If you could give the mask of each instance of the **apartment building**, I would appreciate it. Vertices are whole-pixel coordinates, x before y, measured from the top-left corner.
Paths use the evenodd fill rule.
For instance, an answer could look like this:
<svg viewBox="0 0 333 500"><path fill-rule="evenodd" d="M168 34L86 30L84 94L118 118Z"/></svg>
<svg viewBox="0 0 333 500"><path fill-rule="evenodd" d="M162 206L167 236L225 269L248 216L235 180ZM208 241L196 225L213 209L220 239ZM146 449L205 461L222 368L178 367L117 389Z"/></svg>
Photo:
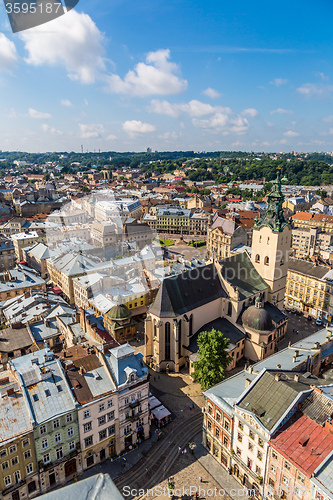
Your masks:
<svg viewBox="0 0 333 500"><path fill-rule="evenodd" d="M81 459L79 455L80 445L77 411L77 404L68 385L66 378L60 363L50 350L46 348L31 354L11 360L10 365L19 378L32 416L34 427L33 431L36 455L40 476L40 484L42 493L73 478L75 473L79 473L82 469Z"/></svg>
<svg viewBox="0 0 333 500"><path fill-rule="evenodd" d="M19 217L14 217L0 226L0 233L5 235L7 236L11 236L12 234L16 234L22 232L22 227L26 224L27 220L27 219Z"/></svg>
<svg viewBox="0 0 333 500"><path fill-rule="evenodd" d="M299 373L292 373L270 370L265 370L257 379L250 383L247 389L235 403L234 408L233 444L234 453L232 459L234 477L248 488L254 490L256 496L263 496L265 479L267 471L267 458L269 451L269 443L283 425L297 410L299 404L310 394L313 383L318 383L317 379L305 376Z"/></svg>
<svg viewBox="0 0 333 500"><path fill-rule="evenodd" d="M48 216L48 221L56 223L62 226L67 226L75 223L78 224L84 224L87 222L88 216L87 212L85 210L81 210L77 209L78 210L67 210L55 211Z"/></svg>
<svg viewBox="0 0 333 500"><path fill-rule="evenodd" d="M266 484L272 493L272 495L278 495L287 500L294 500L295 498L310 499L311 487L311 479L314 475L316 470L326 458L332 454L333 446L333 436L327 427L321 425L304 414L300 413L296 413L282 428L277 435L269 441L270 448L268 458L268 462ZM319 499L319 495L315 498Z"/></svg>
<svg viewBox="0 0 333 500"><path fill-rule="evenodd" d="M142 215L142 207L140 201L136 199L124 198L125 199L104 200L98 201L95 206L95 219L97 222L110 220L113 221L120 217L131 217L135 219L139 219Z"/></svg>
<svg viewBox="0 0 333 500"><path fill-rule="evenodd" d="M66 349L63 363L72 391L78 403L78 421L80 440L80 445L82 452L82 466L84 470L120 453L118 421L118 395L116 386L108 369L100 360L96 350L91 349L87 351L81 345Z"/></svg>
<svg viewBox="0 0 333 500"><path fill-rule="evenodd" d="M177 207L172 207L168 208L158 208L156 214L156 231L159 233L182 234L189 234L190 222L191 211L187 209L181 209ZM145 218L143 222L146 222Z"/></svg>
<svg viewBox="0 0 333 500"><path fill-rule="evenodd" d="M297 258L302 258L311 257L314 255L316 247L318 228L292 228L292 244L293 256Z"/></svg>
<svg viewBox="0 0 333 500"><path fill-rule="evenodd" d="M246 230L235 222L235 220L227 219L223 218L216 214L213 219L212 225L207 232L207 246L206 255L208 259L215 257L218 260L230 257L232 251L238 246L247 244L247 237Z"/></svg>
<svg viewBox="0 0 333 500"><path fill-rule="evenodd" d="M13 241L5 236L0 236L0 272L7 271L14 268L16 263L15 249L13 243Z"/></svg>
<svg viewBox="0 0 333 500"><path fill-rule="evenodd" d="M50 248L44 243L39 242L35 244L22 249L23 258L29 266L38 271L43 279L48 278L47 259L54 257L58 254L56 251Z"/></svg>
<svg viewBox="0 0 333 500"><path fill-rule="evenodd" d="M328 316L332 314L330 302L331 294L333 290L333 274L330 266L319 265L311 261L309 261L292 258L289 261L289 266L288 270L285 297L285 305L302 311L306 314L322 320L327 320Z"/></svg>
<svg viewBox="0 0 333 500"><path fill-rule="evenodd" d="M103 248L112 245L116 244L118 239L118 232L116 224L110 221L103 220L101 221L94 221L91 227L91 240L93 245L97 248Z"/></svg>
<svg viewBox="0 0 333 500"><path fill-rule="evenodd" d="M95 263L86 257L79 253L68 252L69 253L54 257L47 260L47 269L50 279L55 285L59 286L62 291L67 297L70 303L74 304L74 292L73 279L83 275L93 269Z"/></svg>
<svg viewBox="0 0 333 500"><path fill-rule="evenodd" d="M232 436L233 430L233 417L232 412L226 407L222 407L216 403L216 399L213 396L205 395L205 406L203 418L203 442L207 450L225 467L229 469L231 465Z"/></svg>
<svg viewBox="0 0 333 500"><path fill-rule="evenodd" d="M308 228L317 228L324 232L331 233L333 232L333 216L331 215L311 213L309 212L298 212L292 216L293 226L296 227L305 229Z"/></svg>
<svg viewBox="0 0 333 500"><path fill-rule="evenodd" d="M119 445L121 451L127 450L134 445L139 444L149 437L150 428L149 411L149 393L148 370L143 361L143 357L141 353L135 353L135 349L128 344L124 344L109 351L104 357L108 367L116 384L119 395L118 405L119 419Z"/></svg>
<svg viewBox="0 0 333 500"><path fill-rule="evenodd" d="M29 271L25 268L26 269L22 269L12 269L4 273L0 274L0 299L1 301L10 299L25 293L29 293L31 290L35 290L46 291L46 285L45 281L34 273Z"/></svg>
<svg viewBox="0 0 333 500"><path fill-rule="evenodd" d="M0 380L0 413L1 417L0 434L0 498L4 500L18 500L21 498L32 498L39 493L39 486L38 471L33 438L33 420L26 400L19 383L18 377L10 370L1 371Z"/></svg>
<svg viewBox="0 0 333 500"><path fill-rule="evenodd" d="M38 242L46 242L46 236L45 231L41 231L33 230L35 231L17 233L12 235L11 238L13 242L16 257L18 261L23 260L23 248L36 244Z"/></svg>

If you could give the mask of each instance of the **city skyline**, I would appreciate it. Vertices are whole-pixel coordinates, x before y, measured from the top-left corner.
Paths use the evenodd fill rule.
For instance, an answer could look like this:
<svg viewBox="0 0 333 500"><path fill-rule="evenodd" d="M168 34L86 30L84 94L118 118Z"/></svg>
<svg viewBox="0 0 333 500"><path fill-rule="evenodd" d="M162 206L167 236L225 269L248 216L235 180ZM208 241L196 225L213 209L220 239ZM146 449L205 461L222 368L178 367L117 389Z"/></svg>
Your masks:
<svg viewBox="0 0 333 500"><path fill-rule="evenodd" d="M0 71L2 124L0 149L28 151L81 151L81 144L85 151L143 151L147 146L159 151L186 150L332 151L333 114L330 108L333 92L331 55L332 35L329 21L333 8L326 0L318 2L315 9L310 1L289 3L283 1L269 6L260 0L254 8L242 0L236 5L223 5L215 1L206 2L172 1L168 3L120 1L109 4L102 0L94 3L82 0L75 9L51 22L16 34L11 33L4 6L1 6L2 18L0 38Z"/></svg>

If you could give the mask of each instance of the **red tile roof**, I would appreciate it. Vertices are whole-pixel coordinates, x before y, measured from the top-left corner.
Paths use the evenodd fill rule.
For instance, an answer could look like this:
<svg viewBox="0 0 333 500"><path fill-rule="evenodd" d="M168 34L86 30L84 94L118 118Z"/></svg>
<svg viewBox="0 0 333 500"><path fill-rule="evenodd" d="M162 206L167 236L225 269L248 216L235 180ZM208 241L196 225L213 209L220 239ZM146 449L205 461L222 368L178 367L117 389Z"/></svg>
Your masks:
<svg viewBox="0 0 333 500"><path fill-rule="evenodd" d="M313 215L312 213L304 212L297 212L296 214L292 215L292 218L298 220L311 220Z"/></svg>
<svg viewBox="0 0 333 500"><path fill-rule="evenodd" d="M333 435L326 429L303 414L298 414L290 420L288 422L275 437L270 440L269 444L287 459L292 462L309 477L323 461L333 450Z"/></svg>

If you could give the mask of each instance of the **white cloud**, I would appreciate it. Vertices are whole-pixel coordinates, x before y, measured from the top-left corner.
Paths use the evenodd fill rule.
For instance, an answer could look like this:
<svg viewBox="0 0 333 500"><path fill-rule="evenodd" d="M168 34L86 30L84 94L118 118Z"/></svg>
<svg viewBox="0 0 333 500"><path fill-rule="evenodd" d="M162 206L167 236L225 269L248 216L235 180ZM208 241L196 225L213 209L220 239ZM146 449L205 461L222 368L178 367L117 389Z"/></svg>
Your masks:
<svg viewBox="0 0 333 500"><path fill-rule="evenodd" d="M210 88L205 89L202 93L208 97L215 99L221 97L222 94L218 92L218 91L214 89L209 87Z"/></svg>
<svg viewBox="0 0 333 500"><path fill-rule="evenodd" d="M34 119L47 119L51 118L51 114L42 112L40 112L32 108L29 108L28 111L29 116Z"/></svg>
<svg viewBox="0 0 333 500"><path fill-rule="evenodd" d="M42 126L42 130L47 133L50 133L54 135L63 135L63 132L55 128L50 126L47 124L43 124Z"/></svg>
<svg viewBox="0 0 333 500"><path fill-rule="evenodd" d="M178 65L169 61L170 57L170 49L162 49L155 52L150 52L146 58L146 62L141 62L136 65L134 69L129 71L122 80L119 75L113 74L107 77L108 87L109 91L121 94L127 94L132 96L163 95L177 94L187 89L187 81L179 77L179 69Z"/></svg>
<svg viewBox="0 0 333 500"><path fill-rule="evenodd" d="M185 113L192 117L199 117L211 114L218 112L222 112L231 113L231 109L227 107L215 106L196 100L192 100L187 103L178 103L172 104L165 100L161 101L157 99L153 99L150 104L149 111L159 114L164 114L168 116L177 117L182 113Z"/></svg>
<svg viewBox="0 0 333 500"><path fill-rule="evenodd" d="M276 109L271 111L270 113L271 115L276 114L293 114L293 111L284 109L282 108L278 108Z"/></svg>
<svg viewBox="0 0 333 500"><path fill-rule="evenodd" d="M15 45L12 41L7 38L3 33L0 33L0 66L1 70L10 70L17 60L17 53Z"/></svg>
<svg viewBox="0 0 333 500"><path fill-rule="evenodd" d="M117 136L112 134L109 135L105 138L108 140L116 140L117 138Z"/></svg>
<svg viewBox="0 0 333 500"><path fill-rule="evenodd" d="M246 133L249 127L249 124L247 119L238 115L231 115L225 112L218 112L208 119L199 120L194 118L192 121L194 126L206 129L214 129L217 131L222 131L225 135L231 133L242 134Z"/></svg>
<svg viewBox="0 0 333 500"><path fill-rule="evenodd" d="M287 84L288 80L286 79L280 78L276 78L274 79L269 83L278 87L279 87L279 86Z"/></svg>
<svg viewBox="0 0 333 500"><path fill-rule="evenodd" d="M323 117L322 120L323 122L330 123L333 121L333 115L329 115L331 116Z"/></svg>
<svg viewBox="0 0 333 500"><path fill-rule="evenodd" d="M178 138L178 134L175 132L165 132L165 133L158 136L159 139L165 140L167 141L172 140L176 140Z"/></svg>
<svg viewBox="0 0 333 500"><path fill-rule="evenodd" d="M79 132L79 137L84 139L97 138L101 138L104 132L104 126L101 124L79 124L80 134Z"/></svg>
<svg viewBox="0 0 333 500"><path fill-rule="evenodd" d="M136 120L133 120L129 121L125 121L122 125L123 130L129 134L146 133L154 132L156 129L153 125Z"/></svg>
<svg viewBox="0 0 333 500"><path fill-rule="evenodd" d="M280 144L286 144L287 142L287 140L286 139L282 139L278 142L280 142Z"/></svg>
<svg viewBox="0 0 333 500"><path fill-rule="evenodd" d="M267 120L266 125L269 127L274 127L274 124L272 122L268 121Z"/></svg>
<svg viewBox="0 0 333 500"><path fill-rule="evenodd" d="M178 103L172 104L165 100L161 101L156 99L150 101L149 111L160 114L164 114L173 117L177 117L182 113L188 114L192 118L192 122L194 126L206 129L215 129L223 134L235 133L240 134L244 133L249 129L249 124L245 116L255 117L259 114L254 108L250 108L243 111L241 115L235 114L229 107L215 106L196 100L192 100L187 103ZM208 119L198 119L201 117L211 115Z"/></svg>
<svg viewBox="0 0 333 500"><path fill-rule="evenodd" d="M243 110L241 114L243 116L253 117L257 117L259 114L259 112L254 108L249 108L244 110Z"/></svg>
<svg viewBox="0 0 333 500"><path fill-rule="evenodd" d="M283 135L287 137L298 137L300 134L294 131L290 130L286 132Z"/></svg>
<svg viewBox="0 0 333 500"><path fill-rule="evenodd" d="M315 84L308 83L304 84L300 87L295 90L302 95L303 95L308 98L315 97L320 98L324 98L330 95L333 91L333 87L332 85L322 84Z"/></svg>
<svg viewBox="0 0 333 500"><path fill-rule="evenodd" d="M96 25L87 14L77 12L73 9L65 15L51 21L38 27L23 32L19 35L25 45L25 49L28 53L26 60L27 63L35 66L47 65L54 66L60 65L65 67L70 78L86 84L94 82L99 72L105 70L104 57L104 36L98 29Z"/></svg>
<svg viewBox="0 0 333 500"><path fill-rule="evenodd" d="M315 72L315 75L320 78L324 81L328 81L329 79L329 77L322 72Z"/></svg>
<svg viewBox="0 0 333 500"><path fill-rule="evenodd" d="M60 104L63 106L67 107L71 107L73 106L70 100L66 99L62 99L61 101L60 99Z"/></svg>

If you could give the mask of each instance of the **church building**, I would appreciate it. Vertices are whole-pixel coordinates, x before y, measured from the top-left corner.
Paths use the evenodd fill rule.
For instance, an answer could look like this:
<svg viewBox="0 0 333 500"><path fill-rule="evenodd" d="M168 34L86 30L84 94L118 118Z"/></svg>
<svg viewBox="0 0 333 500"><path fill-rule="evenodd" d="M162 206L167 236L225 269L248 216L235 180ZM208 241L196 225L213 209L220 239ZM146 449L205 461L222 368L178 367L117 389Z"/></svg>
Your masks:
<svg viewBox="0 0 333 500"><path fill-rule="evenodd" d="M182 274L165 278L158 292L155 300L149 309L145 325L146 342L145 347L145 363L157 371L171 371L178 372L184 365L190 369L198 349L197 340L200 331L220 330L229 340L229 355L233 358L228 369L234 368L239 360L244 357L252 361L258 361L276 352L277 344L285 335L287 324L287 318L282 312L284 293L286 282L289 254L291 246L291 225L284 219L282 206L284 198L281 189L280 170L268 197L267 210L263 218L256 221L253 231L252 251L250 256L246 251L224 259L208 261L205 265Z"/></svg>

